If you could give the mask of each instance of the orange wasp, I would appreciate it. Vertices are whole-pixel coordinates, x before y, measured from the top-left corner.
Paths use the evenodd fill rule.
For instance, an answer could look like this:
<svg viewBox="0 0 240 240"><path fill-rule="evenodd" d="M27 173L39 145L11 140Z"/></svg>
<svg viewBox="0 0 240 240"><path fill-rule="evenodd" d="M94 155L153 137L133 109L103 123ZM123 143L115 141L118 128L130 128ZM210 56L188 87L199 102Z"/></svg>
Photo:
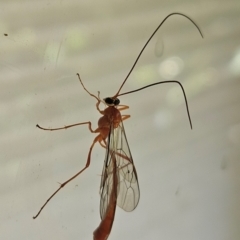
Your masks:
<svg viewBox="0 0 240 240"><path fill-rule="evenodd" d="M98 128L95 130L92 129L92 125L91 121L78 123L58 128L44 128L38 125L36 125L39 129L52 131L64 129L80 125L88 125L90 132L98 134L93 141L89 151L85 167L69 179L60 185L60 187L51 195L33 218L37 218L43 209L47 204L56 194L62 188L89 167L91 160L91 153L94 146L97 142L104 148L106 149L105 159L102 174L100 188L101 201L100 202L100 212L101 220L100 224L93 234L93 240L106 240L110 234L115 215L116 205L117 205L127 212L133 211L139 203L140 193L137 174L127 140L123 124L124 120L128 119L131 115L121 115L120 111L128 109L129 107L125 105L119 105L120 101L117 97L136 92L152 86L167 83L177 83L181 88L184 96L188 117L192 129L192 125L187 100L184 89L181 83L175 80L163 81L151 84L138 89L120 94L121 90L134 68L144 50L154 35L168 18L173 15L180 15L190 20L195 25L202 37L203 37L201 31L195 22L186 15L179 13L171 13L161 22L145 44L140 52L128 74L116 94L112 97L108 97L101 100L98 91L98 97L88 91L85 87L78 73L76 73L84 90L91 96L97 100L96 107L98 111L102 116L98 122ZM102 101L107 107L102 111L99 107Z"/></svg>

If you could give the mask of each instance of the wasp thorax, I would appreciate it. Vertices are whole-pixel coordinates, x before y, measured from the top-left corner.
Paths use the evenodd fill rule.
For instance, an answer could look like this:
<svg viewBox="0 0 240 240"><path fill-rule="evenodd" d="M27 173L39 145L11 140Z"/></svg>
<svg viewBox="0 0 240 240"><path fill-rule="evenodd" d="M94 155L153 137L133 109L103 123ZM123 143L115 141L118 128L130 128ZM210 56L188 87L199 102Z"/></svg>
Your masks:
<svg viewBox="0 0 240 240"><path fill-rule="evenodd" d="M113 98L108 97L104 99L103 99L105 103L109 106L115 106L119 105L120 101L118 98L113 99Z"/></svg>

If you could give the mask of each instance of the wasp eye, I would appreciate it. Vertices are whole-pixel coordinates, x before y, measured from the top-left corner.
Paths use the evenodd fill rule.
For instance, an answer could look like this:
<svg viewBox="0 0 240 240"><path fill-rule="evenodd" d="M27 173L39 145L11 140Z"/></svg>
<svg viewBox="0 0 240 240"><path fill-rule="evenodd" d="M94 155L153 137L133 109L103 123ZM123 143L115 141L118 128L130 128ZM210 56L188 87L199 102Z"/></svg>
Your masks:
<svg viewBox="0 0 240 240"><path fill-rule="evenodd" d="M120 101L117 97L114 101L114 105L117 106L115 105L119 105Z"/></svg>
<svg viewBox="0 0 240 240"><path fill-rule="evenodd" d="M104 100L107 105L111 105L115 102L114 101L112 98L108 97L104 99Z"/></svg>

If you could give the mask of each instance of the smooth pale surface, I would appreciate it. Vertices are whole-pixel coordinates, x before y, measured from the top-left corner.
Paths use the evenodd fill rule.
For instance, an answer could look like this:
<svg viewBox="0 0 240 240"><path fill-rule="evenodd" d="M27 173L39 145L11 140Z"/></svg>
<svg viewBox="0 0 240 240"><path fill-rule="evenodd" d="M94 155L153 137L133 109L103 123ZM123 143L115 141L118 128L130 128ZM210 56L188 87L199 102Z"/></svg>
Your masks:
<svg viewBox="0 0 240 240"><path fill-rule="evenodd" d="M37 123L45 127L58 127L78 122L91 120L95 129L99 115L95 108L95 101L82 88L75 74L79 72L87 88L93 93L101 92L101 97L113 96L128 72L142 47L157 26L167 14L177 11L187 14L199 25L206 38L201 38L196 28L186 19L180 16L174 16L169 19L148 46L124 88L123 92L135 89L160 80L177 79L184 85L188 99L194 129L190 129L180 87L171 84L154 87L131 95L123 96L120 103L131 106L126 112L133 116L124 123L128 140L138 173L142 197L135 212L127 213L118 208L110 239L191 240L240 240L240 158L240 32L240 0L224 1L219 0L201 1L78 1L67 0L45 1L0 1L0 147L0 237L5 240L28 239L64 239L79 240L92 239L92 233L99 223L99 187L105 151L97 145L92 154L92 164L88 170L58 193L51 201L36 220L32 219L45 201L59 186L58 182L64 182L84 166L90 145L94 137L85 126L54 132L41 131L35 127Z"/></svg>

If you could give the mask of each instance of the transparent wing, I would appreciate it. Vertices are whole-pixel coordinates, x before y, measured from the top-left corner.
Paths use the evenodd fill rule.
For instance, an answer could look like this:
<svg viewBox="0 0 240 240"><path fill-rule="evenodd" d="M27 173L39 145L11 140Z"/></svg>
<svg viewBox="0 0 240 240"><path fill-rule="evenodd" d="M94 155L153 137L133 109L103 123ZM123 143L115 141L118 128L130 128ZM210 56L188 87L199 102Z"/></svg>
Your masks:
<svg viewBox="0 0 240 240"><path fill-rule="evenodd" d="M103 168L102 175L100 190L101 197L100 206L100 214L102 219L106 212L107 206L109 205L110 195L112 191L113 185L113 161L117 161L116 162L117 171L116 172L118 181L117 188L117 205L126 211L131 211L135 209L139 201L140 195L137 174L127 140L123 124L122 125L122 121L116 129L112 127L108 138L106 150L106 154Z"/></svg>

